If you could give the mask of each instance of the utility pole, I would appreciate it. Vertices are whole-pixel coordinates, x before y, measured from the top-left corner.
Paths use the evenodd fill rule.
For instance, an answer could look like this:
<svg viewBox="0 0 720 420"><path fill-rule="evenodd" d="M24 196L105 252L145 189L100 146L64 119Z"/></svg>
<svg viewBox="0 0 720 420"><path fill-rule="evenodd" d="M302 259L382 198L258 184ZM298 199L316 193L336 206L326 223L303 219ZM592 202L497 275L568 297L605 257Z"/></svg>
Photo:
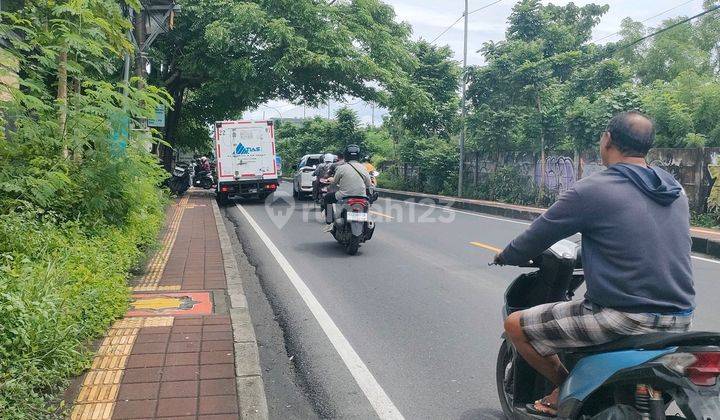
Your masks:
<svg viewBox="0 0 720 420"><path fill-rule="evenodd" d="M464 165L464 152L466 133L466 116L467 112L466 105L466 92L467 70L467 52L468 30L468 0L465 0L464 23L464 36L463 59L462 81L461 92L461 111L462 127L460 135L459 172L458 183L458 196L463 196Z"/></svg>
<svg viewBox="0 0 720 420"><path fill-rule="evenodd" d="M328 120L332 119L331 118L331 108L329 100L328 100L327 104L328 108Z"/></svg>
<svg viewBox="0 0 720 420"><path fill-rule="evenodd" d="M371 124L374 128L375 126L375 105L373 102L371 105L372 112L371 113Z"/></svg>

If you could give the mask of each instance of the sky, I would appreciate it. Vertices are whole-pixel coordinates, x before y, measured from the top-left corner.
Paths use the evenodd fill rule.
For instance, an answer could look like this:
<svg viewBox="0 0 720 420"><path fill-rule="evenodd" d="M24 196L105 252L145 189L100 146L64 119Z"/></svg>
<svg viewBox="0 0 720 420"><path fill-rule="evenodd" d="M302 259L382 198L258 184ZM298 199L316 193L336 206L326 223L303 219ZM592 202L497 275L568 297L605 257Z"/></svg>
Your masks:
<svg viewBox="0 0 720 420"><path fill-rule="evenodd" d="M617 36L606 37L618 31L621 21L626 17L630 17L637 21L646 21L645 25L651 27L659 25L664 19L679 16L690 16L702 11L702 0L594 0L599 4L608 4L611 10L603 16L600 24L595 28L593 40L602 43L618 40ZM463 14L464 0L385 0L384 2L394 7L398 20L407 22L412 26L414 39L433 40ZM481 65L483 61L481 54L477 52L484 42L491 40L498 41L503 40L508 17L516 0L503 0L485 9L469 15L468 32L468 65ZM254 119L279 117L311 117L317 115L327 117L328 106L315 109L294 105L284 101L272 101L257 109L244 114L244 118ZM463 24L462 19L434 43L441 45L449 45L454 52L455 59L462 63L463 39ZM357 112L362 123L370 124L373 119L372 106L353 98L347 98L347 104ZM474 10L494 2L494 0L469 0L469 11ZM375 108L374 119L376 125L381 124L382 117L387 111ZM330 106L331 115L345 103L331 101ZM543 1L550 4L565 5L570 1ZM591 3L592 1L576 0L574 4L581 5Z"/></svg>

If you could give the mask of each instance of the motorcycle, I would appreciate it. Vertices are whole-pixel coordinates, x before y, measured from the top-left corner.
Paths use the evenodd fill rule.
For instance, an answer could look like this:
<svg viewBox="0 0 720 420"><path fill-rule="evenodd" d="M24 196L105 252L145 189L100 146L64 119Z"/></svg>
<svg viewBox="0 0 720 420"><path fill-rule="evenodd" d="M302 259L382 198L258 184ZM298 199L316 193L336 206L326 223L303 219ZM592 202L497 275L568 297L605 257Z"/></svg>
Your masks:
<svg viewBox="0 0 720 420"><path fill-rule="evenodd" d="M164 184L174 195L179 196L183 195L190 187L190 175L188 165L185 163L177 163L174 167L171 176L164 181Z"/></svg>
<svg viewBox="0 0 720 420"><path fill-rule="evenodd" d="M323 200L324 196L328 193L328 189L330 184L329 178L318 178L316 181L318 184L314 191L314 202L318 205L322 205Z"/></svg>
<svg viewBox="0 0 720 420"><path fill-rule="evenodd" d="M347 254L352 255L356 254L361 244L371 239L375 230L374 222L370 221L368 215L371 202L366 196L349 196L342 199L325 209L326 222L331 223L331 227L330 231L334 238L344 247Z"/></svg>
<svg viewBox="0 0 720 420"><path fill-rule="evenodd" d="M197 188L210 189L214 187L215 183L212 173L212 171L207 171L201 170L202 166L198 162L194 169L193 182L193 186Z"/></svg>
<svg viewBox="0 0 720 420"><path fill-rule="evenodd" d="M643 335L630 336L598 346L565 350L558 355L571 373L560 389L557 418L590 420L631 419L655 420L674 419L720 419L720 385L717 380L720 370L720 334L712 332L690 332L678 333L659 332ZM519 275L506 290L503 311L504 319L513 312L541 304L571 299L577 289L584 282L577 244L563 239L526 265L539 270ZM553 391L553 386L526 363L503 335L496 366L496 383L502 409L507 419L530 419L547 418L528 413L525 407ZM681 413L666 416L666 409L674 402Z"/></svg>

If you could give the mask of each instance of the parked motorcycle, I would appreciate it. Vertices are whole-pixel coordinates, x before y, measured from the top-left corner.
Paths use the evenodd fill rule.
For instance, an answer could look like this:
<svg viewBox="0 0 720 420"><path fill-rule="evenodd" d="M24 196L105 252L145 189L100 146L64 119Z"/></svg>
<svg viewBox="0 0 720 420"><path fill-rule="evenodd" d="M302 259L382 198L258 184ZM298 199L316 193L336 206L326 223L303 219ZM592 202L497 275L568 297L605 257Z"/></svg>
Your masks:
<svg viewBox="0 0 720 420"><path fill-rule="evenodd" d="M183 195L190 187L190 172L187 163L178 162L174 167L170 177L165 180L164 184L174 195L179 196Z"/></svg>
<svg viewBox="0 0 720 420"><path fill-rule="evenodd" d="M344 247L347 254L352 255L356 254L361 244L372 238L375 229L374 222L370 221L368 217L370 202L366 196L350 196L342 199L325 209L326 222L331 223L331 233L336 240Z"/></svg>
<svg viewBox="0 0 720 420"><path fill-rule="evenodd" d="M214 187L215 183L213 176L212 171L206 171L202 170L202 165L198 162L197 162L194 169L193 182L193 186L197 188L210 189Z"/></svg>
<svg viewBox="0 0 720 420"><path fill-rule="evenodd" d="M720 370L720 334L712 332L658 333L630 336L602 345L564 351L558 355L570 371L570 375L560 389L557 418L590 420L611 419L720 419L720 385L717 380ZM539 270L519 275L506 290L503 316L507 317L510 313L541 304L572 299L574 292L584 282L577 244L563 239L527 265ZM511 343L503 336L496 364L496 381L500 402L505 416L510 419L533 419L544 418L526 412L526 406L552 392L552 385L530 367L518 354ZM667 407L674 402L681 412L666 416Z"/></svg>

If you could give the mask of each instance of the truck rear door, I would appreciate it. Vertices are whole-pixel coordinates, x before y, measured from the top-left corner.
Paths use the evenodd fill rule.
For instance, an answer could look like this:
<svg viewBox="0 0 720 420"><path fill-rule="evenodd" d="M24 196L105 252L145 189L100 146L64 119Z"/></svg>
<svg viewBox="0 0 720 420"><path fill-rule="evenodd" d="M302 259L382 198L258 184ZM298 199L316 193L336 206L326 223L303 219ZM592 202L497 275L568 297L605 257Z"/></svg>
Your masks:
<svg viewBox="0 0 720 420"><path fill-rule="evenodd" d="M272 121L225 121L216 123L216 151L218 166L218 175L219 181L277 179L277 172L275 158L274 129Z"/></svg>

